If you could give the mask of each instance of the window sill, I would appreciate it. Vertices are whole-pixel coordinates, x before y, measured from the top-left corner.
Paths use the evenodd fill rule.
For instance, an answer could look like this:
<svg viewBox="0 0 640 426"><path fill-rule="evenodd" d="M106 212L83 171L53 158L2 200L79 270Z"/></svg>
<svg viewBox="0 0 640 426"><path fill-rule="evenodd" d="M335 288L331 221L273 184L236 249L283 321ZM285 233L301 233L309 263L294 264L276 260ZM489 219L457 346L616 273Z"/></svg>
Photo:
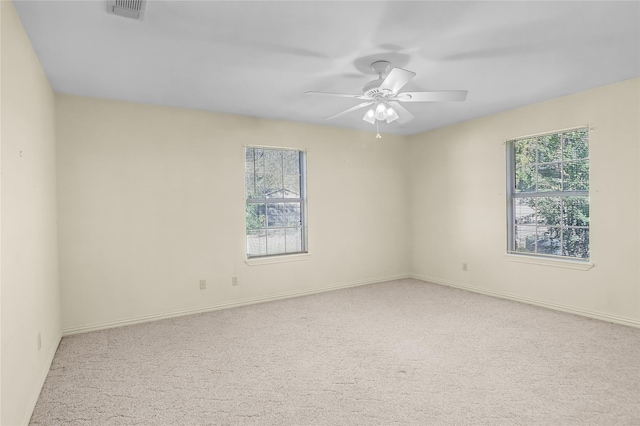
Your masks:
<svg viewBox="0 0 640 426"><path fill-rule="evenodd" d="M306 260L310 257L309 253L298 253L300 254L283 255L279 255L266 257L256 258L250 258L245 260L245 263L250 266L255 266L259 265L272 264L302 261Z"/></svg>
<svg viewBox="0 0 640 426"><path fill-rule="evenodd" d="M569 269L586 271L591 269L595 265L592 263L583 261L564 259L555 259L508 253L509 254L505 254L507 260L514 262L533 264L545 266L549 266Z"/></svg>

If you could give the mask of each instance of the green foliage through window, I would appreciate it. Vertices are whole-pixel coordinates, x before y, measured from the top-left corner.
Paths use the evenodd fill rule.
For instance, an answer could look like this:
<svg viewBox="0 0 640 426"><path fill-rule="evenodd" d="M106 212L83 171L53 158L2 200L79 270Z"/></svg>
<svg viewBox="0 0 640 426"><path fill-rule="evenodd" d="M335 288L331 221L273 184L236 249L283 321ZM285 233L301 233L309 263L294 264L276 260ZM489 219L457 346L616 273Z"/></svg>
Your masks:
<svg viewBox="0 0 640 426"><path fill-rule="evenodd" d="M588 259L590 254L589 246L589 145L587 127L578 129L509 141L507 145L509 164L509 252Z"/></svg>

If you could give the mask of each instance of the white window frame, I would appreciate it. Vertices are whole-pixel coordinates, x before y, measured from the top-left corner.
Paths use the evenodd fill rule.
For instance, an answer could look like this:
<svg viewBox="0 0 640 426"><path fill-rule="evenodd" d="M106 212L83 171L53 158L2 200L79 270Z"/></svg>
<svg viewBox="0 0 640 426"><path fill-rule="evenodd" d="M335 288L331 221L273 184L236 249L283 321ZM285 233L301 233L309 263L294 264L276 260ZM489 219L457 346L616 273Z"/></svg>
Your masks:
<svg viewBox="0 0 640 426"><path fill-rule="evenodd" d="M520 198L540 198L589 197L589 190L566 190L562 187L560 191L538 191L537 186L534 191L516 192L516 154L515 143L518 141L551 135L558 135L577 130L585 130L589 138L589 125L575 127L519 137L511 139L506 142L507 164L507 237L507 255L513 260L521 259L527 263L538 263L550 266L560 266L563 262L582 263L591 266L590 258L578 257L566 255L554 255L545 253L517 251L516 242L516 216L515 212L516 206L515 199ZM560 225L561 230L575 228L586 229L590 234L590 226L574 226ZM556 162L551 162L548 164L558 164L562 166L566 162L562 155L561 160ZM586 160L590 163L590 155L579 160ZM547 163L539 163L536 158L536 167ZM589 256L591 256L591 249L589 240ZM575 269L590 269L577 266Z"/></svg>
<svg viewBox="0 0 640 426"><path fill-rule="evenodd" d="M251 204L263 204L266 206L270 204L293 203L299 203L300 209L301 250L287 251L285 242L285 252L268 253L269 244L267 240L266 244L266 254L260 255L250 255L248 247L248 232L245 215L245 252L247 260L252 264L271 263L274 261L280 261L288 259L297 260L302 256L308 253L307 230L307 182L306 184L307 169L306 162L307 158L307 154L305 150L297 148L291 148L255 145L246 145L244 148L245 160L245 207ZM247 198L247 183L246 154L248 149L259 149L286 152L285 151L298 153L299 164L300 188L300 193L298 198L277 198L273 197ZM255 229L265 229L266 238L268 241L268 229L284 229L293 228L290 226L269 226L268 220L265 216L265 223L263 228L253 228ZM254 170L253 174L255 179L256 174ZM282 173L284 176L284 165Z"/></svg>

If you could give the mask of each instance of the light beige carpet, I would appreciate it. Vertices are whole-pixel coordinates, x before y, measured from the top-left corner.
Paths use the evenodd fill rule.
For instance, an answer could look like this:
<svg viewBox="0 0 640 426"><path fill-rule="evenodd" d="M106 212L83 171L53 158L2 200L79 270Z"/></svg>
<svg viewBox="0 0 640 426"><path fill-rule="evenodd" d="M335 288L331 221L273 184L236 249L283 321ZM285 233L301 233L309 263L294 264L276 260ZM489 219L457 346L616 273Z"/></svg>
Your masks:
<svg viewBox="0 0 640 426"><path fill-rule="evenodd" d="M640 330L408 279L90 333L63 338L31 420L31 425L640 425Z"/></svg>

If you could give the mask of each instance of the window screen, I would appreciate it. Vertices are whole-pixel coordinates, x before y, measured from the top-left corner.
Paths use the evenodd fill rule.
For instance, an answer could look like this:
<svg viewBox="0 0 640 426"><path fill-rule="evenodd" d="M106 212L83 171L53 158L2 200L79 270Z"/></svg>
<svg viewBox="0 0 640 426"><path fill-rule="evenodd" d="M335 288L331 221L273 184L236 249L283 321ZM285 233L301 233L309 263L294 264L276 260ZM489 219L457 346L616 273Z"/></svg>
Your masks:
<svg viewBox="0 0 640 426"><path fill-rule="evenodd" d="M589 241L590 224L589 219L589 135L588 128L580 128L565 131L512 140L507 143L508 171L508 252L524 254L576 258L587 260L590 256Z"/></svg>
<svg viewBox="0 0 640 426"><path fill-rule="evenodd" d="M306 192L306 176L305 153L301 150L254 147L247 147L245 151L246 157L245 167L246 175L246 248L248 257L257 257L306 252L306 210L305 206Z"/></svg>

